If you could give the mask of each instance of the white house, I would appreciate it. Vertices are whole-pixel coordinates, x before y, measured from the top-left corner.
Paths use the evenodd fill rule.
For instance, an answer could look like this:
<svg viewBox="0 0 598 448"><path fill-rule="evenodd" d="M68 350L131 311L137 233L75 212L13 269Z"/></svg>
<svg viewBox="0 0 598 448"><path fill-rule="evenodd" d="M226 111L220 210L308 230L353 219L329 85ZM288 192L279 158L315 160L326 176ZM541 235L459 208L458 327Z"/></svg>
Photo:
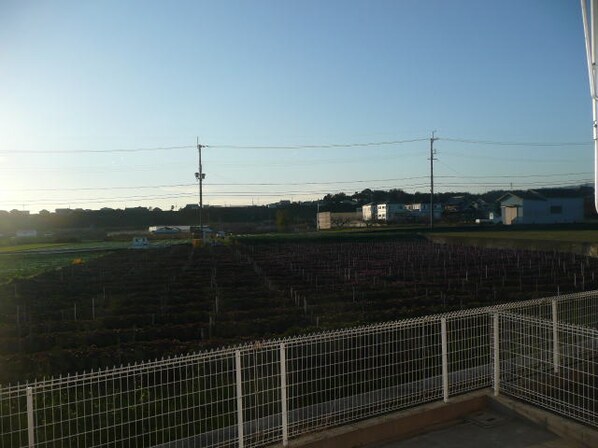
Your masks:
<svg viewBox="0 0 598 448"><path fill-rule="evenodd" d="M362 217L363 221L372 221L377 219L377 208L376 204L372 203L369 203L362 206Z"/></svg>
<svg viewBox="0 0 598 448"><path fill-rule="evenodd" d="M584 200L575 190L569 191L564 190L558 191L539 191L530 190L525 192L509 193L499 198L502 215L502 221L504 225L521 224L540 224L563 223L573 223L583 221L584 215Z"/></svg>
<svg viewBox="0 0 598 448"><path fill-rule="evenodd" d="M408 212L406 208L405 204L391 203L382 203L377 205L377 219L381 221L386 221L386 222L399 220L398 218Z"/></svg>

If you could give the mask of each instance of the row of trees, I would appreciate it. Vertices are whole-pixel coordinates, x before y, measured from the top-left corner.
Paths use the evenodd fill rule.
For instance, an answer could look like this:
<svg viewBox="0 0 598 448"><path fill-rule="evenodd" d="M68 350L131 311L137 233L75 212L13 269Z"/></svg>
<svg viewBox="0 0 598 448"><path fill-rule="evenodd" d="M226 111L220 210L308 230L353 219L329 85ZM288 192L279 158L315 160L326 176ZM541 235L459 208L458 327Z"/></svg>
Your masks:
<svg viewBox="0 0 598 448"><path fill-rule="evenodd" d="M430 201L429 193L408 193L399 189L392 189L388 191L365 189L351 195L344 193L328 194L318 201L299 203L280 204L276 207L260 206L247 206L225 207L205 206L204 211L203 222L219 229L235 231L245 231L244 224L249 232L259 227L265 230L287 230L291 228L315 227L315 216L317 211L355 211L356 207L371 202L414 203ZM142 207L118 209L84 210L80 209L51 213L44 210L37 214L27 214L17 210L7 211L0 211L0 234L10 235L21 229L34 229L40 232L54 232L66 229L88 229L92 230L123 229L139 229L154 225L195 225L199 223L199 210L195 207L189 206L179 210ZM497 210L498 206L497 200L507 192L502 190L478 194L463 192L440 193L435 195L435 202L446 204L453 198L460 197L463 202L480 204L487 211ZM580 187L581 194L593 196L593 189L589 187Z"/></svg>
<svg viewBox="0 0 598 448"><path fill-rule="evenodd" d="M394 203L418 203L430 201L430 194L421 192L409 193L400 189L382 190L372 190L368 188L350 195L343 193L329 194L323 197L323 202L327 203L336 204L348 201L354 201L360 204L389 202ZM508 192L501 189L480 194L476 194L465 192L451 192L437 193L433 196L436 202L443 203L456 196L458 196L468 201L481 200L488 203L493 204L502 196Z"/></svg>
<svg viewBox="0 0 598 448"><path fill-rule="evenodd" d="M21 229L34 229L41 233L55 233L72 229L85 229L89 232L117 229L141 229L157 225L197 225L199 221L199 210L190 207L177 210L162 210L158 208L149 208L139 207L128 209L76 210L59 213L41 212L37 214L27 214L16 210L9 212L0 210L0 233L8 237ZM204 207L203 222L217 229L239 230L244 224L250 227L258 224L273 229L278 225L283 230L294 224L315 222L316 205L294 203L282 208L269 208L265 206L225 207Z"/></svg>

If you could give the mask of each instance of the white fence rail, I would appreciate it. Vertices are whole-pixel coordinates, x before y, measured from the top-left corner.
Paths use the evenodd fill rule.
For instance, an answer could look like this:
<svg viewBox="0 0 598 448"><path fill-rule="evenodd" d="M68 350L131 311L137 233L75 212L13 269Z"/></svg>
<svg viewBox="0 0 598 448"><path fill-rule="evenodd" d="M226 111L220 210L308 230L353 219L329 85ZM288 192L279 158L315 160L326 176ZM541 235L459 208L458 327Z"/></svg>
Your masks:
<svg viewBox="0 0 598 448"><path fill-rule="evenodd" d="M0 447L152 447L255 447L278 443L285 446L289 439L310 432L433 401L449 400L451 396L494 385L496 389L592 425L596 425L596 350L598 314L598 292L590 292L374 325L280 340L274 340L106 370L0 388ZM546 383L553 389L541 388Z"/></svg>

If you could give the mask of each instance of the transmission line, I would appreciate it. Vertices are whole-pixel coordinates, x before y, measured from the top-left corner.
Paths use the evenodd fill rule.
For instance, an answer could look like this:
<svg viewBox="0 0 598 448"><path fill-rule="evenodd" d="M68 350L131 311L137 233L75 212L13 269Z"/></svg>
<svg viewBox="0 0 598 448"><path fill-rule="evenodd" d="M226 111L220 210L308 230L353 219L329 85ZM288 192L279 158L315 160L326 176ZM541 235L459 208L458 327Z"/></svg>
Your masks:
<svg viewBox="0 0 598 448"><path fill-rule="evenodd" d="M276 145L243 145L225 144L201 145L206 148L229 149L264 150L329 149L358 148L389 146L428 141L428 137L411 139L380 141L320 144ZM196 149L195 145L184 145L180 146L141 147L133 148L91 149L75 149L71 150L57 149L42 150L32 149L17 150L13 149L0 149L0 154L66 154L89 153L127 153L182 150L187 149ZM578 142L561 142L509 141L474 139L446 137L436 137L436 140L469 144L509 146L548 147L583 146L589 146L594 144L590 141Z"/></svg>
<svg viewBox="0 0 598 448"><path fill-rule="evenodd" d="M577 146L588 146L593 145L593 141L581 142L532 142L502 141L483 140L479 140L460 138L438 137L438 140L471 144L486 145L509 146L518 146L541 147L554 147Z"/></svg>

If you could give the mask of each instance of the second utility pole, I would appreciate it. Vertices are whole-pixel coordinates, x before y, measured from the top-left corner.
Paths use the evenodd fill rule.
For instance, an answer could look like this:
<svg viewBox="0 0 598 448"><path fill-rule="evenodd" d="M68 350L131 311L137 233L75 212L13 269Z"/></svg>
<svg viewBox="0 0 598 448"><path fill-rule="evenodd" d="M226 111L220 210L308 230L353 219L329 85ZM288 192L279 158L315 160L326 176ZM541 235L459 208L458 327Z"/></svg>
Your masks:
<svg viewBox="0 0 598 448"><path fill-rule="evenodd" d="M431 187L430 200L430 228L433 228L434 224L434 198L433 200L434 192L434 162L435 158L434 141L438 139L435 136L435 131L433 131L430 140L430 183Z"/></svg>
<svg viewBox="0 0 598 448"><path fill-rule="evenodd" d="M202 191L203 180L205 176L203 172L202 165L202 151L203 145L199 144L199 140L197 138L197 145L199 157L199 170L197 174L196 172L196 177L199 181L199 222L200 232L202 240L204 235L203 222L203 189Z"/></svg>

